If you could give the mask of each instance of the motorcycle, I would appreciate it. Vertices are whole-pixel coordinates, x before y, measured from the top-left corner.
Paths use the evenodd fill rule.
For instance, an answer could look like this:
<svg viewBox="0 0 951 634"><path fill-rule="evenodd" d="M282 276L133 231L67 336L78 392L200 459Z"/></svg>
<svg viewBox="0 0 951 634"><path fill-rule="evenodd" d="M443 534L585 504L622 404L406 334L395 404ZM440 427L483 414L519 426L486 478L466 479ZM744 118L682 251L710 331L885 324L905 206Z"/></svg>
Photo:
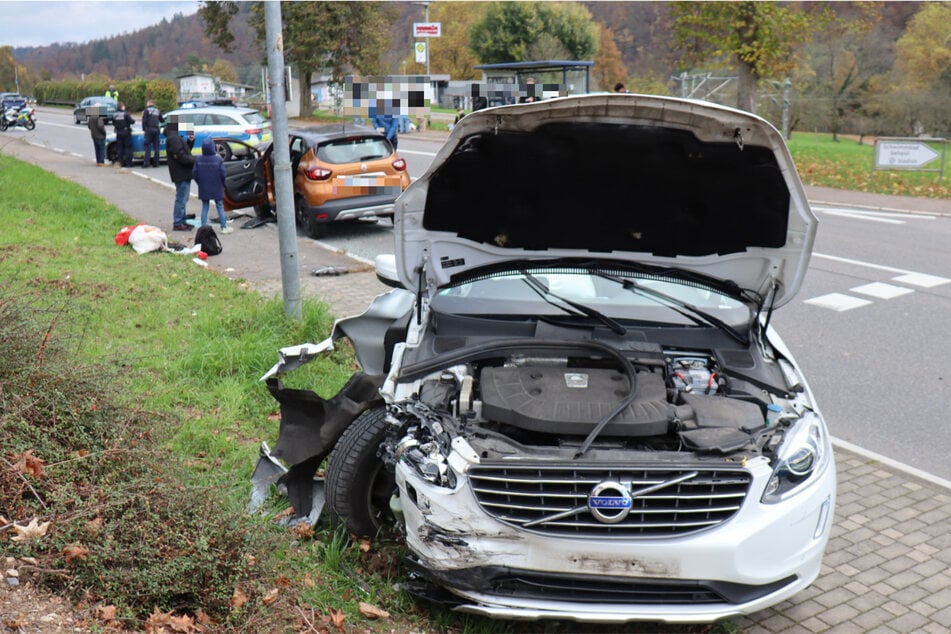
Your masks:
<svg viewBox="0 0 951 634"><path fill-rule="evenodd" d="M13 107L7 109L0 118L0 131L4 131L9 128L18 126L23 127L27 130L33 130L35 127L35 108L28 106L24 106L19 108Z"/></svg>

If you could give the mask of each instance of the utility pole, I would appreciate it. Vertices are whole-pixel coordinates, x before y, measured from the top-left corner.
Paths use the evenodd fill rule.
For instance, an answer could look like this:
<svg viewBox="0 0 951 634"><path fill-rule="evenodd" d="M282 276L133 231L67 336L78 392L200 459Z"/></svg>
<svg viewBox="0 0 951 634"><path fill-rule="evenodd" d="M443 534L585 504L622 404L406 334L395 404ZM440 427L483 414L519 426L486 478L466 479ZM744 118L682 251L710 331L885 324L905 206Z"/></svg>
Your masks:
<svg viewBox="0 0 951 634"><path fill-rule="evenodd" d="M430 69L431 47L431 42L427 42L426 61L426 72L427 76L431 76ZM425 10L425 17L424 19L426 23L429 23L429 2L424 2Z"/></svg>
<svg viewBox="0 0 951 634"><path fill-rule="evenodd" d="M274 194L277 211L284 306L286 316L298 320L302 319L302 304L298 264L296 227L293 203L293 189L288 142L288 130L286 100L284 89L284 68L282 23L280 2L264 2L268 77L271 106L273 145L272 153L273 161Z"/></svg>

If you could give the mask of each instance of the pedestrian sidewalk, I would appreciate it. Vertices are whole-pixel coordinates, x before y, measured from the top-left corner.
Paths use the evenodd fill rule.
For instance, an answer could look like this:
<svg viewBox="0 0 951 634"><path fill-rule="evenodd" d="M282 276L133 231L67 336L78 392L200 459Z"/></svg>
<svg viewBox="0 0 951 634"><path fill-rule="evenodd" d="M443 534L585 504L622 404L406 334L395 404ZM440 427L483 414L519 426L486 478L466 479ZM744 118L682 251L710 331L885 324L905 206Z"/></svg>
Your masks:
<svg viewBox="0 0 951 634"><path fill-rule="evenodd" d="M951 630L951 484L841 443L836 446L838 496L833 529L819 579L808 589L777 606L731 622L740 632L789 634L857 632L945 634ZM170 230L174 190L142 176L138 170L95 168L91 162L21 142L8 144L3 150L61 177L74 181L106 199L136 219ZM323 299L339 317L362 312L374 296L388 289L375 278L371 265L307 239L298 240L298 262L303 296ZM268 295L281 293L281 276L276 225L270 224L251 230L238 230L222 238L224 253L209 260L211 268ZM806 188L812 204L851 204L873 209L951 215L951 202L840 191L826 188ZM310 273L316 267L333 267L350 272L338 276L316 277ZM403 136L440 142L446 138L446 132L418 132Z"/></svg>

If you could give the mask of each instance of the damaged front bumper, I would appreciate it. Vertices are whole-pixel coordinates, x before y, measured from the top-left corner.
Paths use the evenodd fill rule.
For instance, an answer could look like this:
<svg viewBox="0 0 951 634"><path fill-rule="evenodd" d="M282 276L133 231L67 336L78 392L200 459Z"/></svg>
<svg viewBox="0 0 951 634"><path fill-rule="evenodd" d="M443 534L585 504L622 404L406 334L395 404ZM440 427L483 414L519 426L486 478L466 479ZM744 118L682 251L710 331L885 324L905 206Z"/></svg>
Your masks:
<svg viewBox="0 0 951 634"><path fill-rule="evenodd" d="M831 528L830 510L834 504L835 474L831 467L796 502L765 506L757 502L772 472L765 461L755 460L748 465L752 480L748 502L733 519L714 528L672 538L558 537L508 525L484 512L464 474L452 488L430 484L405 463L397 464L396 477L405 526L412 582L408 588L413 593L448 605L458 611L505 619L561 619L600 623L651 621L675 623L710 622L732 616L753 613L801 591L819 575L822 554Z"/></svg>
<svg viewBox="0 0 951 634"><path fill-rule="evenodd" d="M307 521L312 524L316 523L324 504L323 481L315 476L319 466L330 453L346 428L363 412L384 403L379 391L383 383L389 362L386 343L394 324L407 319L413 303L413 295L402 289L394 289L375 298L364 314L335 321L331 336L318 344L308 343L283 348L278 351L279 361L260 378L280 405L280 425L277 443L272 452L266 443L262 443L251 480L252 488L249 510L256 511L262 507L273 486L286 495L294 510L291 522ZM278 377L311 362L320 355L333 349L333 342L346 336L353 345L361 371L355 373L334 396L325 399L312 390L286 388Z"/></svg>

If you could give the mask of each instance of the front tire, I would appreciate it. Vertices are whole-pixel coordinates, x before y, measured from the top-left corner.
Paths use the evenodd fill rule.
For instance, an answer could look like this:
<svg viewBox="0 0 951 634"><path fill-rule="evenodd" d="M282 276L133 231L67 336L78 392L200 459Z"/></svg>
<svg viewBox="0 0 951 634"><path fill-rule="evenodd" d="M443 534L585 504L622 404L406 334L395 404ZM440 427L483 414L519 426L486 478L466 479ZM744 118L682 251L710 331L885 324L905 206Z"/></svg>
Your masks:
<svg viewBox="0 0 951 634"><path fill-rule="evenodd" d="M113 163L119 162L117 143L112 143L106 146L106 154L107 160Z"/></svg>
<svg viewBox="0 0 951 634"><path fill-rule="evenodd" d="M349 532L361 537L375 537L382 531L386 531L394 526L395 519L390 509L390 499L396 490L395 475L376 454L386 435L386 412L384 408L366 410L346 429L329 456L326 474L326 499L333 521L344 524Z"/></svg>
<svg viewBox="0 0 951 634"><path fill-rule="evenodd" d="M30 131L34 129L35 129L35 123L32 119L28 119L25 125L26 130Z"/></svg>

